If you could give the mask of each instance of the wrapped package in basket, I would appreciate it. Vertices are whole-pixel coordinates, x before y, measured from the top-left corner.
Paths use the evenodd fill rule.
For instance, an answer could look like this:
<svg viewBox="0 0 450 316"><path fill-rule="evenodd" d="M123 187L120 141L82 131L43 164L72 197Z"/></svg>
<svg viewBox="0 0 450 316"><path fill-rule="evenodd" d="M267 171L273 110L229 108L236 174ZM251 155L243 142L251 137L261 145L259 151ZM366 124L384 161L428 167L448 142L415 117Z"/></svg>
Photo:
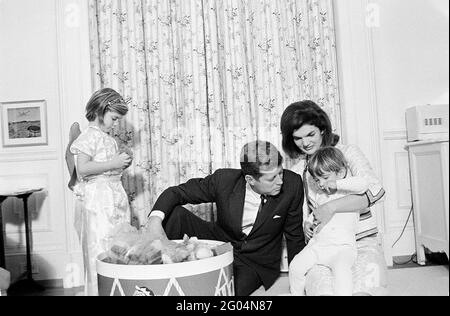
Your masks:
<svg viewBox="0 0 450 316"><path fill-rule="evenodd" d="M185 235L182 241L178 242L166 240L153 239L145 230L139 231L131 226L122 224L113 231L109 240L108 255L104 261L110 263L128 265L142 265L165 264L170 264L182 262L199 260L215 256L215 250L209 245L200 241L195 237L190 238Z"/></svg>

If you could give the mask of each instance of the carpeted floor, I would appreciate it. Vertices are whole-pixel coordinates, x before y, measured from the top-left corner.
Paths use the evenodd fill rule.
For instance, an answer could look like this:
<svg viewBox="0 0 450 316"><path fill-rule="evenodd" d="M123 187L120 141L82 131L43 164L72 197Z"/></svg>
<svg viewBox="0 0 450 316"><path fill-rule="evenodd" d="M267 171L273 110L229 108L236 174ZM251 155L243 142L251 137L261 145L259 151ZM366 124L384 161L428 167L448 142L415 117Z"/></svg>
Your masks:
<svg viewBox="0 0 450 316"><path fill-rule="evenodd" d="M449 266L429 266L425 267L420 267L388 270L389 282L389 294L392 296L449 296Z"/></svg>
<svg viewBox="0 0 450 316"><path fill-rule="evenodd" d="M439 265L441 266L409 267L397 268L388 270L388 295L393 296L449 296L449 265ZM285 272L267 292L262 287L252 294L252 296L271 296L286 295L289 291L288 278L286 273ZM76 296L83 295L83 288L66 289L58 288L47 288L46 291L32 294L34 296ZM23 293L22 295L26 296L31 294Z"/></svg>
<svg viewBox="0 0 450 316"><path fill-rule="evenodd" d="M388 270L388 296L449 296L449 265L446 266L431 266L407 268L391 269ZM252 296L271 296L284 295L289 292L289 287L287 275L283 274L271 288L266 292L262 287L252 294Z"/></svg>

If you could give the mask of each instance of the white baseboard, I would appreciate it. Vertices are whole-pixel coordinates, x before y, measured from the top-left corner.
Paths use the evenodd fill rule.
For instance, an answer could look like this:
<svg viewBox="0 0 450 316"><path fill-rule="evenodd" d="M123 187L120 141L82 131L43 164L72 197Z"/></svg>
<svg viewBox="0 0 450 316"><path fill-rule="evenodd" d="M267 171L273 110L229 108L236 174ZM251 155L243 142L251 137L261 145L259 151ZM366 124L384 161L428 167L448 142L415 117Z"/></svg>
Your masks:
<svg viewBox="0 0 450 316"><path fill-rule="evenodd" d="M74 252L72 253L33 253L32 257L33 273L33 280L46 282L50 280L61 280L61 283L57 284L59 287L70 288L82 286L84 281L83 274L83 261L81 252ZM6 268L11 274L11 282L14 283L20 279L26 271L26 254L15 254L6 256Z"/></svg>

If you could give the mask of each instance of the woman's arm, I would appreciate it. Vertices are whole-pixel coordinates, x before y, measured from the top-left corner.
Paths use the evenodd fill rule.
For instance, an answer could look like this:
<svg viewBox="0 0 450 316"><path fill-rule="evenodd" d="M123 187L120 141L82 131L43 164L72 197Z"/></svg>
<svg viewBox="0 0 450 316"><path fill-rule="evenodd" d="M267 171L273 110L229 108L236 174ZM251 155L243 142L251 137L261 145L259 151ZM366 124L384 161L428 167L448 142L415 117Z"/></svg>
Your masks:
<svg viewBox="0 0 450 316"><path fill-rule="evenodd" d="M365 193L368 203L369 207L381 200L385 193L380 181L377 176L370 164L370 163L358 146L353 145L342 146L342 150L348 163L348 166L353 177L361 177L365 179L368 183L368 189Z"/></svg>
<svg viewBox="0 0 450 316"><path fill-rule="evenodd" d="M80 176L98 175L108 171L119 169L125 169L131 163L131 159L129 155L125 153L117 154L112 160L104 162L95 162L91 160L91 157L83 153L79 153L77 159L77 171Z"/></svg>
<svg viewBox="0 0 450 316"><path fill-rule="evenodd" d="M314 214L316 218L320 223L324 225L329 222L335 213L352 213L356 212L361 213L366 212L366 209L369 205L368 199L365 193L360 195L349 195L338 199L332 200L326 203L319 206L314 210Z"/></svg>
<svg viewBox="0 0 450 316"><path fill-rule="evenodd" d="M360 177L367 181L368 185L367 191L363 194L352 194L326 203L317 208L314 213L319 222L324 225L332 218L335 213L339 213L354 212L363 213L367 212L367 208L378 202L384 196L385 192L380 182L367 159L359 148L354 145L342 146L342 150L347 160L349 169L352 177Z"/></svg>

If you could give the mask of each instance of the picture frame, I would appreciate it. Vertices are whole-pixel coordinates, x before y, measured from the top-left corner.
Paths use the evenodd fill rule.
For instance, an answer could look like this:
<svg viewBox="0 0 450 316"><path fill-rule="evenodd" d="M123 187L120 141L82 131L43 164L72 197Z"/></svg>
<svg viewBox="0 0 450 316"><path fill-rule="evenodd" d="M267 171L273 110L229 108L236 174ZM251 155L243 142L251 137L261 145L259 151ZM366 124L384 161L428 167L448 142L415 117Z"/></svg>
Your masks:
<svg viewBox="0 0 450 316"><path fill-rule="evenodd" d="M45 100L31 100L29 101L0 102L1 114L1 123L2 145L4 147L39 146L48 145L47 111Z"/></svg>

